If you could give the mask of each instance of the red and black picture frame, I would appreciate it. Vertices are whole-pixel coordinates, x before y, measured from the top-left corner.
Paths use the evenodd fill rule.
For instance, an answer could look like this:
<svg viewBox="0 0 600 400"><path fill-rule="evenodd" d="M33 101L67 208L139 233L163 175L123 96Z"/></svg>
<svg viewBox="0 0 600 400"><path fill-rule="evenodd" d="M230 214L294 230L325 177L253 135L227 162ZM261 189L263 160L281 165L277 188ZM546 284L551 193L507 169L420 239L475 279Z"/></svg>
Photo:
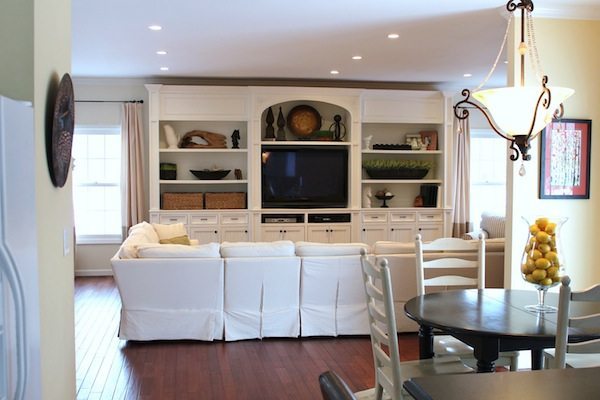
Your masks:
<svg viewBox="0 0 600 400"><path fill-rule="evenodd" d="M591 124L591 120L579 119L561 119L553 121L541 132L540 169L539 199L589 199L590 185Z"/></svg>

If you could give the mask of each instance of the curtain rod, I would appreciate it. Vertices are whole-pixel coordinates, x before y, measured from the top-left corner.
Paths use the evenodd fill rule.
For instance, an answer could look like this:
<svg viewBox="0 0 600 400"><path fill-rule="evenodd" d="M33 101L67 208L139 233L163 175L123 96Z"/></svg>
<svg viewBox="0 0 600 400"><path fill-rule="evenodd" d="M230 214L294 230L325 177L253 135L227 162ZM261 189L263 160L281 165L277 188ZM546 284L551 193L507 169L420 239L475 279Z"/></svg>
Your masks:
<svg viewBox="0 0 600 400"><path fill-rule="evenodd" d="M145 102L142 100L121 100L123 101L115 100L75 100L75 102L82 103L138 103L142 104Z"/></svg>

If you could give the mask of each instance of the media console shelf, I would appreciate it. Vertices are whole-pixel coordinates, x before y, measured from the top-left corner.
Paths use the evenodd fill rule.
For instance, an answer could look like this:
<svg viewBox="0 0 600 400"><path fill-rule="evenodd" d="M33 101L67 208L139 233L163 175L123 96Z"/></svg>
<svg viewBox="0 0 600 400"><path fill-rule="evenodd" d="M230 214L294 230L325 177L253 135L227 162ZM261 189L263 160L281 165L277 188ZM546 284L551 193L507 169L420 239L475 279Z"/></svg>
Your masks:
<svg viewBox="0 0 600 400"><path fill-rule="evenodd" d="M419 229L426 230L431 237L449 233L449 160L447 148L451 148L451 99L436 91L376 90L362 89L295 87L207 86L184 86L152 84L146 86L149 93L149 202L151 222L179 221L185 223L191 236L202 241L241 240L265 241L282 239L339 242L405 239ZM288 208L262 208L262 178L263 150L279 148L345 149L347 156L347 199L341 208ZM162 193L198 193L244 193L247 199L242 209L211 209L167 210L161 208ZM372 179L361 166L365 160L426 160L434 165L423 179ZM194 130L218 133L226 137L226 148L172 148L166 134L170 128L179 136ZM308 112L308 118L320 117L319 134L306 136L292 131L287 121L291 111L298 107ZM399 146L422 132L435 137L435 149L399 150ZM412 205L424 184L437 188L437 200L433 208L416 208ZM227 176L217 180L196 178L189 170L220 169L231 170ZM302 222L276 222L262 219L267 214L299 214L303 216ZM160 163L177 164L177 179L160 179ZM383 209L374 194L383 189L393 192L394 198L386 202L390 208ZM315 221L314 215L346 215L343 221ZM389 144L396 149L373 149L373 144ZM335 168L319 168L323 178ZM336 136L335 129L336 120L342 124ZM378 215L386 221L371 218ZM302 123L301 115L296 122Z"/></svg>

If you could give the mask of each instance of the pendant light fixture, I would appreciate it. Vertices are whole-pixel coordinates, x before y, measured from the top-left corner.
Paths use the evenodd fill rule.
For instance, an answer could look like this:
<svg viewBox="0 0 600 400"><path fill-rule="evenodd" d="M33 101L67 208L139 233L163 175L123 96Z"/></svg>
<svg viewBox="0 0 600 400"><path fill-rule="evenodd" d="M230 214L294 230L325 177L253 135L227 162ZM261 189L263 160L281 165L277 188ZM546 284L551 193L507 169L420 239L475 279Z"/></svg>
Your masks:
<svg viewBox="0 0 600 400"><path fill-rule="evenodd" d="M507 3L506 7L510 14L504 39L497 57L489 73L479 87L472 92L468 89L463 89L462 94L464 98L454 105L455 116L459 119L463 120L469 117L467 106L472 106L481 111L494 131L500 136L510 142L510 149L514 152L510 156L511 161L516 161L520 154L523 161L530 160L529 150L531 141L555 118L560 118L563 114L563 102L575 92L569 88L547 86L548 77L542 73L537 51L531 13L534 8L533 1L523 0L517 3L512 0ZM517 10L521 11L521 33L519 49L520 59L520 86L480 90L492 74L501 55L507 39L513 14ZM533 68L539 80L539 86L525 86L525 53L528 54Z"/></svg>

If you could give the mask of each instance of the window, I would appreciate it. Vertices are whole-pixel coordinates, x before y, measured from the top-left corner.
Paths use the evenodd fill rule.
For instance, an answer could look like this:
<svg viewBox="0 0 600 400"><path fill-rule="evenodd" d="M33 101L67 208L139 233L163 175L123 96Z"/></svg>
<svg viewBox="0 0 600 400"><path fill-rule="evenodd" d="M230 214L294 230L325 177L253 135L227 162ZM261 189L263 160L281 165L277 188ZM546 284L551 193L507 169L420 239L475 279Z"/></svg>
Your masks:
<svg viewBox="0 0 600 400"><path fill-rule="evenodd" d="M74 163L73 178L74 211L76 235L78 243L120 243L122 236L122 202L121 179L121 126L103 126L86 127L76 126L74 131L73 152Z"/></svg>
<svg viewBox="0 0 600 400"><path fill-rule="evenodd" d="M495 214L504 215L506 202L506 178L507 144L506 140L500 137L491 130L487 129L471 129L470 152L471 194L470 205L471 213L470 218L475 228L479 227L480 219L482 212L487 211Z"/></svg>

